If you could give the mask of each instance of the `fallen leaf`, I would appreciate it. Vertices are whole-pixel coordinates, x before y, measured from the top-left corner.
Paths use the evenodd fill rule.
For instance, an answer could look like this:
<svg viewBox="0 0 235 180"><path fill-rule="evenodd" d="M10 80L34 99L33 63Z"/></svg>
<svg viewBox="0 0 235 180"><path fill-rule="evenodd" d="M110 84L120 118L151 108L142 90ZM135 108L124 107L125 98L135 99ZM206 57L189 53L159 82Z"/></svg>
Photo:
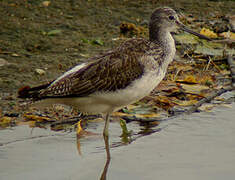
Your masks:
<svg viewBox="0 0 235 180"><path fill-rule="evenodd" d="M18 126L23 125L27 125L31 128L37 127L36 126L36 121L20 121L16 123Z"/></svg>
<svg viewBox="0 0 235 180"><path fill-rule="evenodd" d="M195 36L191 35L192 34L183 33L182 34L174 35L175 40L181 44L198 44L198 42Z"/></svg>
<svg viewBox="0 0 235 180"><path fill-rule="evenodd" d="M58 29L54 30L52 30L47 33L48 36L54 36L62 33L62 31Z"/></svg>
<svg viewBox="0 0 235 180"><path fill-rule="evenodd" d="M26 119L27 120L33 120L38 122L42 122L49 121L47 122L52 121L50 118L42 116L34 115L24 114L24 116Z"/></svg>
<svg viewBox="0 0 235 180"><path fill-rule="evenodd" d="M209 87L204 85L194 84L196 85L181 84L183 85L181 85L183 89L184 89L186 93L196 94L200 95L201 94L203 90L205 90L209 89Z"/></svg>
<svg viewBox="0 0 235 180"><path fill-rule="evenodd" d="M100 39L94 39L96 40L92 40L91 43L91 44L96 45L102 45L100 46L104 45L104 42Z"/></svg>
<svg viewBox="0 0 235 180"><path fill-rule="evenodd" d="M178 99L174 99L173 102L178 105L183 106L190 106L197 103L199 101L195 100L183 101L182 101Z"/></svg>
<svg viewBox="0 0 235 180"><path fill-rule="evenodd" d="M172 99L171 101L168 97L164 96L156 96L154 99L154 103L157 104L155 105L164 109L168 109L176 105L173 101L172 103Z"/></svg>
<svg viewBox="0 0 235 180"><path fill-rule="evenodd" d="M198 54L210 55L215 56L223 56L223 54L224 50L222 49L215 49L210 47L206 47L203 45L197 45L195 50L194 52Z"/></svg>
<svg viewBox="0 0 235 180"><path fill-rule="evenodd" d="M209 112L217 105L213 104L202 104L198 109L201 111Z"/></svg>
<svg viewBox="0 0 235 180"><path fill-rule="evenodd" d="M39 69L35 69L35 72L39 75L45 75L47 73L43 70L38 68Z"/></svg>
<svg viewBox="0 0 235 180"><path fill-rule="evenodd" d="M48 7L49 6L51 2L49 1L43 1L42 4L44 7Z"/></svg>
<svg viewBox="0 0 235 180"><path fill-rule="evenodd" d="M156 113L152 113L150 114L135 114L136 117L141 118L153 118L158 117L161 115Z"/></svg>
<svg viewBox="0 0 235 180"><path fill-rule="evenodd" d="M99 122L103 122L105 120L102 118L94 118L96 119L88 120L87 121L87 122L91 122L95 123Z"/></svg>
<svg viewBox="0 0 235 180"><path fill-rule="evenodd" d="M133 116L131 114L120 112L114 112L113 111L112 116L116 117L129 116Z"/></svg>
<svg viewBox="0 0 235 180"><path fill-rule="evenodd" d="M219 36L230 39L235 40L235 33L231 32L222 32L224 33L220 33Z"/></svg>
<svg viewBox="0 0 235 180"><path fill-rule="evenodd" d="M15 53L11 54L12 57L19 57L21 55L19 55Z"/></svg>
<svg viewBox="0 0 235 180"><path fill-rule="evenodd" d="M10 117L5 116L1 118L0 119L0 125L1 127L5 127L9 126L12 121L12 118Z"/></svg>
<svg viewBox="0 0 235 180"><path fill-rule="evenodd" d="M196 84L199 82L197 81L196 81L195 77L191 75L188 75L190 76L186 76L183 80L178 80L175 82L180 83L192 84Z"/></svg>
<svg viewBox="0 0 235 180"><path fill-rule="evenodd" d="M205 28L202 28L200 32L200 34L204 35L211 38L217 38L218 37L217 34L210 30Z"/></svg>

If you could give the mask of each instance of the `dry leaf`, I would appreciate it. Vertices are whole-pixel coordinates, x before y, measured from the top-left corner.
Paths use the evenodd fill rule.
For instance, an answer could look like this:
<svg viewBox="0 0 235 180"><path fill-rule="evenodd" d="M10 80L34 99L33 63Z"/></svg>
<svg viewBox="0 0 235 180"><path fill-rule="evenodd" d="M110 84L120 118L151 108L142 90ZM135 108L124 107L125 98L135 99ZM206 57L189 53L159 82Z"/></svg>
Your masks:
<svg viewBox="0 0 235 180"><path fill-rule="evenodd" d="M207 86L195 84L197 85L193 85L183 84L181 85L183 89L184 89L186 93L195 94L201 95L200 94L203 92L201 91L207 90L210 88Z"/></svg>
<svg viewBox="0 0 235 180"><path fill-rule="evenodd" d="M36 115L32 115L26 114L23 116L27 119L25 120L33 120L39 122L52 121L50 118Z"/></svg>
<svg viewBox="0 0 235 180"><path fill-rule="evenodd" d="M204 35L211 38L217 38L218 37L217 34L210 30L205 28L202 28L200 32L200 34Z"/></svg>
<svg viewBox="0 0 235 180"><path fill-rule="evenodd" d="M176 105L173 101L172 103L172 99L171 101L168 97L164 96L156 96L154 99L154 101L156 105L156 106L160 107L164 109L168 109Z"/></svg>
<svg viewBox="0 0 235 180"><path fill-rule="evenodd" d="M135 114L135 117L142 118L153 118L158 117L161 115L154 113L150 113L152 114Z"/></svg>
<svg viewBox="0 0 235 180"><path fill-rule="evenodd" d="M181 106L190 106L197 103L199 101L195 100L183 101L176 99L172 101L174 102L174 103Z"/></svg>
<svg viewBox="0 0 235 180"><path fill-rule="evenodd" d="M120 112L113 112L112 115L113 116L117 117L128 116L133 116L131 114Z"/></svg>
<svg viewBox="0 0 235 180"><path fill-rule="evenodd" d="M95 123L99 122L103 122L105 120L102 118L95 118L97 119L87 120L87 122L91 122Z"/></svg>
<svg viewBox="0 0 235 180"><path fill-rule="evenodd" d="M235 40L235 33L231 32L222 32L224 33L220 33L219 36L230 39Z"/></svg>
<svg viewBox="0 0 235 180"><path fill-rule="evenodd" d="M5 116L1 118L0 119L0 126L5 127L9 126L12 120L12 118L10 117Z"/></svg>
<svg viewBox="0 0 235 180"><path fill-rule="evenodd" d="M19 127L19 125L27 125L31 128L34 128L36 125L36 121L29 121L25 122L24 120L24 122L21 121L16 123Z"/></svg>
<svg viewBox="0 0 235 180"><path fill-rule="evenodd" d="M198 108L200 111L210 112L216 105L214 104L204 104Z"/></svg>
<svg viewBox="0 0 235 180"><path fill-rule="evenodd" d="M199 82L197 81L196 81L195 77L191 75L188 75L190 76L186 76L183 80L178 80L175 82L181 83L192 84L196 84Z"/></svg>
<svg viewBox="0 0 235 180"><path fill-rule="evenodd" d="M48 7L49 6L51 2L49 1L43 1L42 4L44 7Z"/></svg>

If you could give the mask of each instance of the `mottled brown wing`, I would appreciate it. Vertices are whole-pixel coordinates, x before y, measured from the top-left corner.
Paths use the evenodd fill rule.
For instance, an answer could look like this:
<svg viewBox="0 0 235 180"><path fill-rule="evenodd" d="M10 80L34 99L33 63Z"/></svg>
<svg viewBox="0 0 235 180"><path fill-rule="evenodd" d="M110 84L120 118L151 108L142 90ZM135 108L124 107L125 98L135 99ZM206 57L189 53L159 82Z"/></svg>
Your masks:
<svg viewBox="0 0 235 180"><path fill-rule="evenodd" d="M128 41L124 43L116 50L108 53L101 56L97 57L95 61L90 63L78 71L68 75L64 77L41 92L40 98L67 97L82 97L87 96L95 92L113 91L127 87L134 80L139 78L143 75L144 71L144 65L140 62L140 58L148 52L152 50L151 43L145 40L141 39L134 39ZM159 48L159 56L162 51Z"/></svg>

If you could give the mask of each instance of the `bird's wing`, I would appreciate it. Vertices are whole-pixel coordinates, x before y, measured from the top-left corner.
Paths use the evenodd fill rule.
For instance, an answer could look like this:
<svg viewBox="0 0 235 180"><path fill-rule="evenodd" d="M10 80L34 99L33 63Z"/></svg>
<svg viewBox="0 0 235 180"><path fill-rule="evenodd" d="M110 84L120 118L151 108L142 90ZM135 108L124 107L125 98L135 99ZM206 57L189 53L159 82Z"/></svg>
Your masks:
<svg viewBox="0 0 235 180"><path fill-rule="evenodd" d="M113 51L108 52L105 54L95 58L95 61L89 63L77 71L70 73L59 79L54 81L51 85L41 91L38 98L41 99L47 98L68 97L82 97L87 96L93 93L98 92L113 91L127 87L133 81L139 78L143 75L144 71L144 65L140 61L141 57L148 52L152 53L152 49L151 43L143 39L134 39L124 42L120 47ZM162 54L162 50L159 45L158 50L159 57Z"/></svg>

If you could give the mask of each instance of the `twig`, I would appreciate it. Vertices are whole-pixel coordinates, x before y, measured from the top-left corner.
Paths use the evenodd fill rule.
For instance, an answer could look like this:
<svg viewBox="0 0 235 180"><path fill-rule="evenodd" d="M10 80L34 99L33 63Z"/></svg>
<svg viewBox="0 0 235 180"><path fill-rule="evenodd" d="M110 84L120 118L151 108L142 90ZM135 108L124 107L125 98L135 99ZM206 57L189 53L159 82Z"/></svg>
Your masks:
<svg viewBox="0 0 235 180"><path fill-rule="evenodd" d="M229 55L227 59L227 61L229 65L231 73L232 81L232 86L235 87L235 68L234 57L233 59L232 55Z"/></svg>
<svg viewBox="0 0 235 180"><path fill-rule="evenodd" d="M221 43L230 44L235 43L235 40L229 39L223 39L219 40L212 40L212 42Z"/></svg>
<svg viewBox="0 0 235 180"><path fill-rule="evenodd" d="M207 65L205 69L207 71L209 68L210 64L212 60L210 56L209 55L209 60Z"/></svg>
<svg viewBox="0 0 235 180"><path fill-rule="evenodd" d="M202 99L195 104L188 110L185 113L185 114L190 114L197 111L198 108L203 104L207 102L208 102L212 101L215 97L219 96L224 93L228 91L235 90L235 88L233 87L229 87L227 88L223 88L213 93L209 96ZM184 114L184 112L182 113L183 114Z"/></svg>

